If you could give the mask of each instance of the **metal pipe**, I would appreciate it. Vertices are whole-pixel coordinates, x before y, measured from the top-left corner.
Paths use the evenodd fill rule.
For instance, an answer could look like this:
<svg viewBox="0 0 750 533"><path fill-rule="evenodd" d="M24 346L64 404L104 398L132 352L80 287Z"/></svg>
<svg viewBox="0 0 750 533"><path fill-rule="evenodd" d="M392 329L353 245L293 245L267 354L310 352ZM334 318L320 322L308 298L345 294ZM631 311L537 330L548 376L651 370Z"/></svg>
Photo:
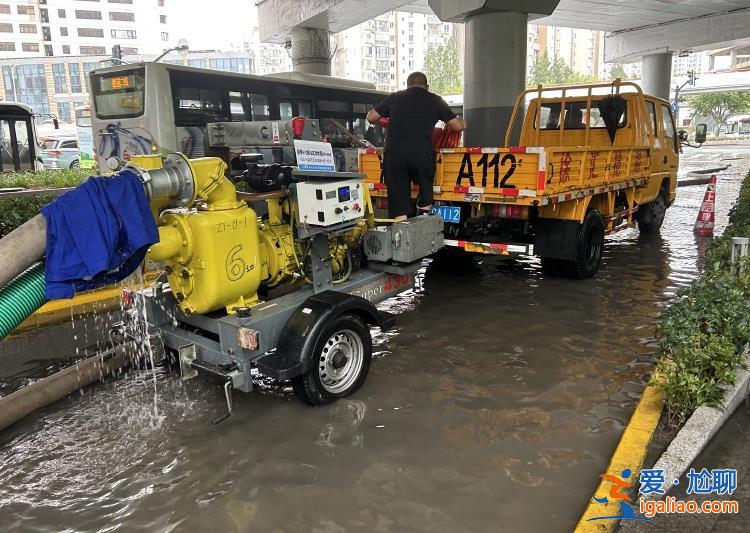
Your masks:
<svg viewBox="0 0 750 533"><path fill-rule="evenodd" d="M46 219L41 213L37 215L17 228L0 240L0 287L4 287L23 272L43 258L45 252L46 236Z"/></svg>

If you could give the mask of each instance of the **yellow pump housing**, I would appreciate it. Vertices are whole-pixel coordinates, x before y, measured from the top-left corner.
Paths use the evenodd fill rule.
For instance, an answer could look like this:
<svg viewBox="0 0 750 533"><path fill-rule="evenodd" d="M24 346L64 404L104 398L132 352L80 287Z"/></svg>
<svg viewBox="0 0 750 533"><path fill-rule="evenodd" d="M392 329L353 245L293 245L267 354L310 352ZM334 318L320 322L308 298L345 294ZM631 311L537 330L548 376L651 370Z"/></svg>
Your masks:
<svg viewBox="0 0 750 533"><path fill-rule="evenodd" d="M258 302L257 292L262 282L273 285L290 279L297 270L290 227L282 223L278 214L269 218L269 222L260 229L255 211L237 198L235 187L225 176L226 164L218 158L204 158L187 161L193 174L195 194L190 207L163 211L159 219L159 242L149 249L148 259L167 264L168 281L181 309L185 314L206 313L225 307L230 314L238 307L250 306ZM269 212L278 208L272 208L269 200Z"/></svg>

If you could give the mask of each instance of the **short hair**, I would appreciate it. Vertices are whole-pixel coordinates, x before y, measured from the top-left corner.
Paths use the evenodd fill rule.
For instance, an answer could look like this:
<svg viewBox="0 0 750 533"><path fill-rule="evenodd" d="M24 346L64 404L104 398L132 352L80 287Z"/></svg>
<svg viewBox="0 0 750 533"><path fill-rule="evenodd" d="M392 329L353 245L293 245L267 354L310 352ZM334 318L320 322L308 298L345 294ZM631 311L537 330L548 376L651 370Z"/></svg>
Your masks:
<svg viewBox="0 0 750 533"><path fill-rule="evenodd" d="M420 86L424 88L428 88L428 81L426 75L422 72L417 71L410 74L407 78L407 87Z"/></svg>

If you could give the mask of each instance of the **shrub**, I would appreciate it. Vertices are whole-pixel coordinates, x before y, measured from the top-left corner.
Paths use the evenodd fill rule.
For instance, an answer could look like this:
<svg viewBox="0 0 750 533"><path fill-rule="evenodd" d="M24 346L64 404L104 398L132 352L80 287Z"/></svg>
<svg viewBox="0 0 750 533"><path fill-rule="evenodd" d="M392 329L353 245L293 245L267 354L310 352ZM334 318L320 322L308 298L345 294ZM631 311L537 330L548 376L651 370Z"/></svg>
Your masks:
<svg viewBox="0 0 750 533"><path fill-rule="evenodd" d="M63 169L32 172L23 172L0 174L0 188L21 187L31 189L50 189L70 187L76 186L96 172L92 170L72 169ZM51 201L55 197L45 195L41 196L8 198L0 198L0 238L37 214L42 206Z"/></svg>
<svg viewBox="0 0 750 533"><path fill-rule="evenodd" d="M657 367L658 383L665 393L667 412L670 422L680 424L699 406L719 407L724 392L723 385L735 383L737 369L742 365L742 352L750 340L750 261L743 275L735 276L730 275L730 246L732 236L750 236L750 173L745 179L737 202L730 212L730 222L723 235L713 241L706 255L706 267L701 276L690 286L680 291L675 300L663 314L657 327L660 351Z"/></svg>

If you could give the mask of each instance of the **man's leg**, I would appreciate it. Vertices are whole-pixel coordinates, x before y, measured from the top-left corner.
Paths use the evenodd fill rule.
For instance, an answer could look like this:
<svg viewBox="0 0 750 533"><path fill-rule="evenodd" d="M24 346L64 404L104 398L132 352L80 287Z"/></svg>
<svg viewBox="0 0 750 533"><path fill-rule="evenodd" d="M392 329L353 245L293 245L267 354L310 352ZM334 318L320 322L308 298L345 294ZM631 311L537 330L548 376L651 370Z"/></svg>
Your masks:
<svg viewBox="0 0 750 533"><path fill-rule="evenodd" d="M435 172L435 158L433 151L425 155L414 170L419 184L419 194L417 204L418 215L430 211L433 203L433 191Z"/></svg>
<svg viewBox="0 0 750 533"><path fill-rule="evenodd" d="M388 199L389 217L393 219L403 219L407 218L411 210L411 182L408 164L399 154L388 154L385 161L386 175L386 180L388 191Z"/></svg>

